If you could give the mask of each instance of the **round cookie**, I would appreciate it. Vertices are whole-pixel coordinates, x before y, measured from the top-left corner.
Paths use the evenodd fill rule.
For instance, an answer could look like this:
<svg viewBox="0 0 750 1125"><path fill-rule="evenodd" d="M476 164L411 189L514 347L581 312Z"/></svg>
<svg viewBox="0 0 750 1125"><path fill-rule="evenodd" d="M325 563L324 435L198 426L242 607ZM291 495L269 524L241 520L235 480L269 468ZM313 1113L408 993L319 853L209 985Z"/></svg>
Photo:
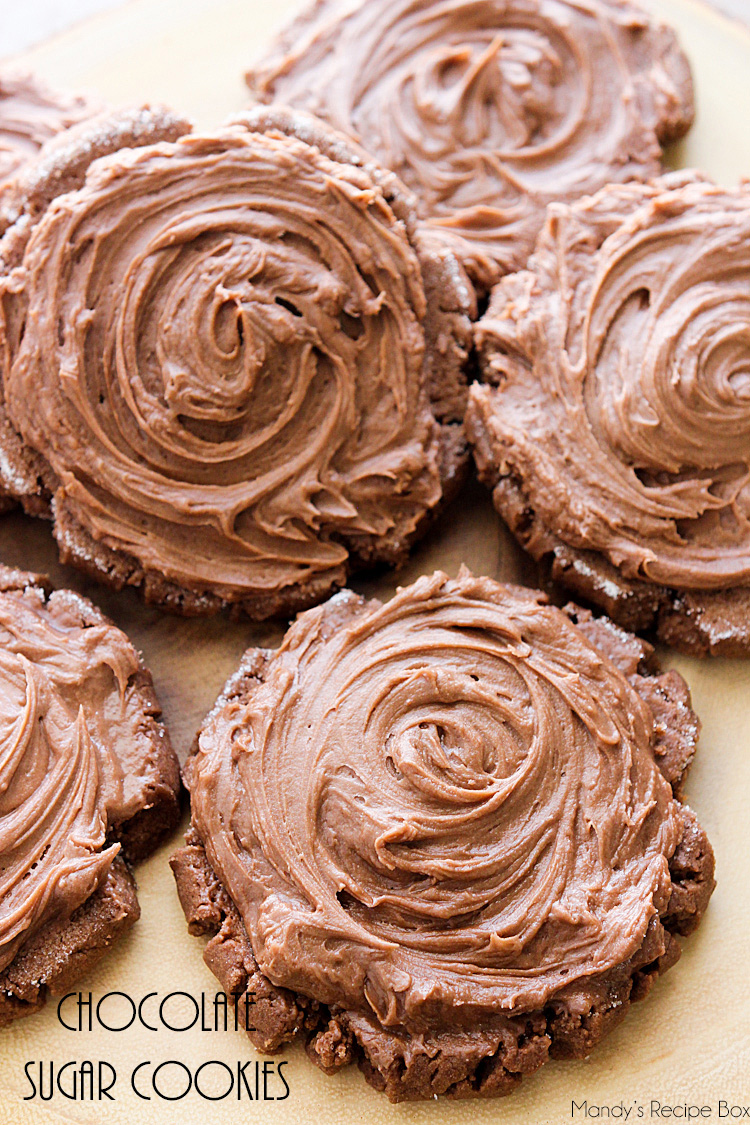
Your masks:
<svg viewBox="0 0 750 1125"><path fill-rule="evenodd" d="M748 655L750 645L750 188L726 191L694 173L675 173L647 185L612 186L572 207L553 205L528 270L504 279L494 290L488 311L476 330L484 386L474 385L466 422L481 476L494 490L495 505L532 556L550 562L553 577L633 631L654 630L661 641L694 654Z"/></svg>
<svg viewBox="0 0 750 1125"><path fill-rule="evenodd" d="M648 644L575 606L561 612L537 592L474 577L464 569L456 580L440 573L420 579L384 605L345 591L297 618L278 651L250 650L205 722L183 774L191 793L192 823L186 846L171 861L191 933L211 935L204 958L237 1004L254 1045L266 1052L303 1037L311 1058L329 1073L356 1059L369 1082L395 1101L436 1096L467 1097L506 1094L549 1057L583 1057L679 956L679 936L696 928L713 889L713 855L705 834L679 794L699 733L686 685L677 673L658 674Z"/></svg>
<svg viewBox="0 0 750 1125"><path fill-rule="evenodd" d="M0 243L0 331L5 425L0 472L5 490L30 512L51 514L62 557L108 583L142 585L148 601L185 614L209 613L229 604L256 618L290 614L329 595L354 567L399 563L462 478L469 458L462 424L474 299L472 288L455 257L416 219L411 194L359 150L308 115L260 108L211 135L186 134L188 125L159 110L98 119L46 153L18 187L18 219Z"/></svg>
<svg viewBox="0 0 750 1125"><path fill-rule="evenodd" d="M145 858L174 828L179 818L179 771L148 672L125 635L85 599L70 591L51 591L40 577L0 566L0 1027L43 1006L48 994L64 993L140 916L131 864Z"/></svg>
<svg viewBox="0 0 750 1125"><path fill-rule="evenodd" d="M661 171L661 147L683 135L691 125L694 111L690 69L673 32L627 0L380 0L316 0L282 33L271 53L246 75L251 91L260 101L278 101L307 109L356 138L417 194L421 214L454 246L478 287L486 291L504 273L524 267L551 201L573 201L613 181L651 178Z"/></svg>
<svg viewBox="0 0 750 1125"><path fill-rule="evenodd" d="M0 206L7 185L29 159L33 159L48 140L62 131L99 111L100 106L87 97L50 89L31 74L2 67L0 71Z"/></svg>

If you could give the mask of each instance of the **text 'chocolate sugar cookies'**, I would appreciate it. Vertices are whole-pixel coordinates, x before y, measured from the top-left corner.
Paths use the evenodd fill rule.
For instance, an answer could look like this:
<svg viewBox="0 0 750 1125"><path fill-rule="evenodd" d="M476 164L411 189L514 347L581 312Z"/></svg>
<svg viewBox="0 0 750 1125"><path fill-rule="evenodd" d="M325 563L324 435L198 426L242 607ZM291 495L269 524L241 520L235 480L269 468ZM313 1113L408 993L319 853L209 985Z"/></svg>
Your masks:
<svg viewBox="0 0 750 1125"><path fill-rule="evenodd" d="M677 799L699 730L684 682L675 672L659 676L650 664L651 648L607 621L571 607L565 612L547 605L543 595L462 573L424 577L383 605L346 591L297 618L277 652L250 650L206 721L185 771L191 793L192 826L187 845L171 861L191 932L213 934L205 957L227 992L235 994L255 1045L271 1051L295 1036L305 1036L312 1059L329 1072L357 1058L370 1082L396 1100L445 1094L461 1097L507 1093L550 1056L583 1056L680 954L676 936L697 926L713 887L712 849L691 811Z"/></svg>
<svg viewBox="0 0 750 1125"><path fill-rule="evenodd" d="M134 880L128 864L145 858L174 828L178 818L179 768L164 727L150 676L126 636L85 599L69 591L50 592L39 577L0 567L0 1027L43 1006L49 992L58 994L68 989L140 915Z"/></svg>
<svg viewBox="0 0 750 1125"><path fill-rule="evenodd" d="M728 192L691 173L675 173L649 185L613 186L573 207L553 206L528 271L502 280L476 333L486 386L473 386L468 423L481 475L493 486L496 505L522 543L537 558L550 558L554 576L631 629L656 628L662 640L694 653L750 654L750 187Z"/></svg>
<svg viewBox="0 0 750 1125"><path fill-rule="evenodd" d="M274 49L246 76L252 92L262 101L276 100L310 110L352 136L401 177L420 199L420 214L450 239L480 288L487 288L502 274L525 265L549 202L576 199L614 181L649 178L661 172L661 146L685 134L693 119L693 98L689 67L672 31L626 0L317 0L282 34Z"/></svg>
<svg viewBox="0 0 750 1125"><path fill-rule="evenodd" d="M146 110L99 119L47 154L17 188L18 219L0 246L6 274L0 286L4 341L4 487L31 511L51 510L62 555L108 583L142 585L149 601L187 613L209 612L231 603L255 617L292 612L329 594L355 565L401 561L430 516L457 487L467 459L462 423L473 292L459 264L415 218L412 198L393 176L308 115L261 109L213 135L198 135L167 112Z"/></svg>

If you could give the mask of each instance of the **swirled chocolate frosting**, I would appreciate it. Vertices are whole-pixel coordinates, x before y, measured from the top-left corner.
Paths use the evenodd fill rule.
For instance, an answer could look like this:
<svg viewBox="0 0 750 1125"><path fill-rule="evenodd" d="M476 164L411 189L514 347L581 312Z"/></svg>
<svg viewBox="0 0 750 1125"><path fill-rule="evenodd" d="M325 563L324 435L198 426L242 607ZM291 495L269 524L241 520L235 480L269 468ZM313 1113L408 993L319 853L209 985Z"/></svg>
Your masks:
<svg viewBox="0 0 750 1125"><path fill-rule="evenodd" d="M625 0L318 0L282 35L273 51L246 78L256 97L304 107L352 135L403 179L419 197L422 214L451 239L476 281L486 288L503 273L526 264L549 201L574 200L611 182L652 177L660 171L660 145L683 134L692 122L693 109L690 70L671 30L652 21L637 4Z"/></svg>
<svg viewBox="0 0 750 1125"><path fill-rule="evenodd" d="M155 748L146 736L135 733L146 722L136 714L139 699L129 688L139 668L138 657L126 636L71 592L54 592L47 601L41 589L21 587L0 592L0 971L12 961L22 944L47 922L69 918L104 881L120 846L107 840L112 826L128 820L153 801L160 766L154 760Z"/></svg>
<svg viewBox="0 0 750 1125"><path fill-rule="evenodd" d="M33 229L20 264L3 282L10 355L4 379L8 417L27 445L42 455L52 472L55 512L65 509L94 541L137 561L144 569L188 590L217 594L228 601L275 596L281 590L312 583L325 592L345 577L350 549L375 558L407 543L442 497L441 432L428 402L427 379L437 353L452 349L442 309L451 307L450 284L428 299L422 269L426 256L404 192L390 174L348 161L345 148L307 114L288 125L305 132L305 141L277 129L235 125L210 136L190 135L173 142L125 149L93 162L81 187L55 198ZM452 274L470 307L468 283L454 261ZM428 328L437 341L426 347ZM330 139L330 157L320 149Z"/></svg>
<svg viewBox="0 0 750 1125"><path fill-rule="evenodd" d="M726 191L697 176L676 173L647 186L612 187L573 207L553 206L528 271L501 281L477 333L487 385L473 387L468 426L481 447L478 458L520 481L528 503L545 526L567 544L599 551L625 575L677 589L713 590L750 585L750 188Z"/></svg>
<svg viewBox="0 0 750 1125"><path fill-rule="evenodd" d="M671 857L684 831L678 806L653 757L653 715L622 674L561 611L546 604L542 594L471 576L465 569L454 581L439 572L399 591L389 603L365 602L348 591L297 618L254 690L241 696L228 691L208 719L188 768L194 822L213 868L241 913L261 971L276 984L413 1034L469 1026L504 1013L540 1010L559 990L623 964L641 946L650 920L669 897Z"/></svg>
<svg viewBox="0 0 750 1125"><path fill-rule="evenodd" d="M5 185L27 161L34 157L45 142L63 130L92 115L98 108L88 98L50 90L31 74L0 70L0 194Z"/></svg>

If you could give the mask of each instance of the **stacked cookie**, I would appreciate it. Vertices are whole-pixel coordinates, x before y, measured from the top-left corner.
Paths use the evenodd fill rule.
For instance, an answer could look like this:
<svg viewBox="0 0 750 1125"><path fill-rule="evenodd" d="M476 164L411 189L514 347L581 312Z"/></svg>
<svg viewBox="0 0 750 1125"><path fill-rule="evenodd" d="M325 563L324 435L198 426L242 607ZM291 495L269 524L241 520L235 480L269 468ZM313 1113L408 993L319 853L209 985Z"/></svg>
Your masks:
<svg viewBox="0 0 750 1125"><path fill-rule="evenodd" d="M207 134L168 109L145 107L90 116L46 143L4 186L0 273L0 482L6 502L51 519L62 558L112 587L139 586L150 603L190 616L229 608L255 619L301 613L277 652L250 648L203 725L183 773L193 808L187 843L171 860L190 931L210 936L205 957L263 1052L303 1038L311 1059L329 1073L356 1060L370 1083L393 1099L503 1095L550 1057L583 1057L679 957L679 938L698 926L713 888L713 851L681 792L700 729L681 676L661 673L642 631L695 653L746 654L750 646L750 346L747 298L748 190L722 191L698 174L662 175L662 145L683 135L694 117L689 67L672 33L627 0L317 0L247 77L258 105ZM359 569L398 564L465 479L470 450L503 518L553 579L608 616L470 574L425 576L383 605L338 589ZM117 803L99 816L84 904L105 888L122 818ZM9 957L30 949L44 914L8 939ZM81 903L65 902L58 911L69 925Z"/></svg>

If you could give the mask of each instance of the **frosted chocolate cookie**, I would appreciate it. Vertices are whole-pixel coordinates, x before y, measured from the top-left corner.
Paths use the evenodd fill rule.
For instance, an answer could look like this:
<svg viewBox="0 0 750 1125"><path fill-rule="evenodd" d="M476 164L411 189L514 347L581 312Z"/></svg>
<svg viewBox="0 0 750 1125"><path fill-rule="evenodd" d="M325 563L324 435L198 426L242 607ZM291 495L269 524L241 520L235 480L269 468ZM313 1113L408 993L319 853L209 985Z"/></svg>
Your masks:
<svg viewBox="0 0 750 1125"><path fill-rule="evenodd" d="M549 561L554 578L632 630L655 630L660 640L688 652L745 655L750 648L750 187L728 192L692 173L676 173L649 185L613 186L574 206L553 206L528 270L503 280L494 291L489 309L476 331L485 386L474 386L467 422L481 476L493 487L496 507L533 557Z"/></svg>
<svg viewBox="0 0 750 1125"><path fill-rule="evenodd" d="M38 576L0 567L0 1027L43 1006L48 995L66 991L140 915L130 864L143 859L174 829L179 816L179 772L148 673L127 637L85 599L69 591L51 591Z"/></svg>
<svg viewBox="0 0 750 1125"><path fill-rule="evenodd" d="M713 852L692 811L678 798L699 730L684 681L676 673L658 674L648 644L573 606L563 612L547 604L542 594L462 573L424 577L383 605L345 591L297 618L278 651L250 650L205 722L185 771L193 811L188 843L171 860L191 933L211 935L204 958L237 1004L254 1045L266 1052L304 1036L311 1059L328 1072L357 1059L369 1082L395 1101L436 1096L468 1097L506 1094L550 1057L583 1057L680 955L678 936L696 928L713 889Z"/></svg>
<svg viewBox="0 0 750 1125"><path fill-rule="evenodd" d="M485 290L506 272L524 267L551 201L572 201L613 181L651 178L661 171L661 146L685 134L693 120L693 94L689 66L672 31L626 0L356 0L317 0L283 33L269 55L246 78L256 98L304 107L357 139L417 193L421 214L457 249L478 286Z"/></svg>
<svg viewBox="0 0 750 1125"><path fill-rule="evenodd" d="M99 111L101 107L89 98L60 91L53 91L31 74L0 66L0 207L3 200L3 193L10 181L50 138Z"/></svg>
<svg viewBox="0 0 750 1125"><path fill-rule="evenodd" d="M62 557L108 583L142 585L148 601L187 614L212 612L229 604L256 618L293 612L330 594L355 566L400 562L431 517L460 484L468 459L463 423L474 294L458 261L416 218L412 197L394 176L309 115L259 109L212 135L172 135L189 127L160 113L98 119L28 172L18 207L20 218L0 242L4 409L8 418L0 474L5 491L31 511L51 514Z"/></svg>

